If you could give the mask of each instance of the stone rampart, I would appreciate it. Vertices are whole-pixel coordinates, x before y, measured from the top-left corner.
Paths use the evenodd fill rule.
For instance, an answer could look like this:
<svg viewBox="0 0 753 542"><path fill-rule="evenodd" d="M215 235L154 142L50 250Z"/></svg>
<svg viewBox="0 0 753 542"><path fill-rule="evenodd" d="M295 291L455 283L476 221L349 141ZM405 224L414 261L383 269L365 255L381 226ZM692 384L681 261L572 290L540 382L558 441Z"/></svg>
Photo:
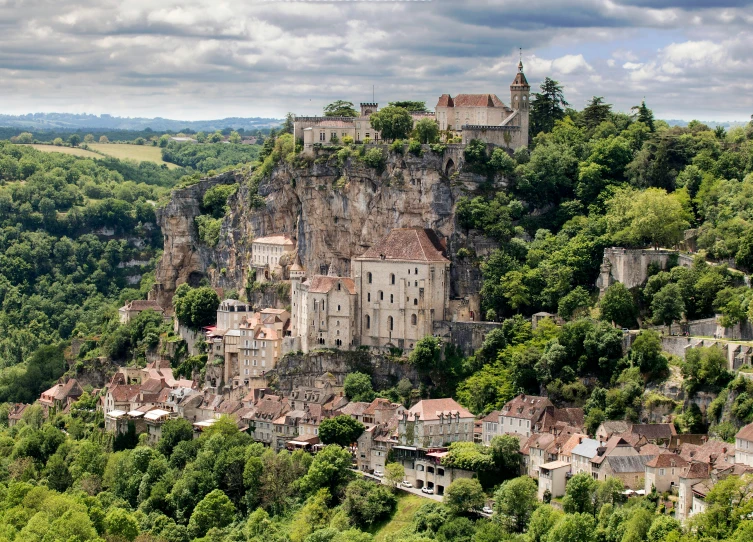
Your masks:
<svg viewBox="0 0 753 542"><path fill-rule="evenodd" d="M434 335L456 346L465 355L469 355L480 348L487 334L491 331L501 326L501 323L489 322L464 322L436 321L434 324Z"/></svg>

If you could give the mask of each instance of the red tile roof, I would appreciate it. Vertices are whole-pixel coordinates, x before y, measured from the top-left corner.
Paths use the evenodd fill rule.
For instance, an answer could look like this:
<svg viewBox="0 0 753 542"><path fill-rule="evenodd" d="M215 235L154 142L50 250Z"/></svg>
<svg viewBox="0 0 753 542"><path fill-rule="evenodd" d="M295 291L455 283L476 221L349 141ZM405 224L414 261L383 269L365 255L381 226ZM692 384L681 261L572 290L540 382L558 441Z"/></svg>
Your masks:
<svg viewBox="0 0 753 542"><path fill-rule="evenodd" d="M332 128L353 128L355 123L346 121L338 120L324 120L316 124L317 127Z"/></svg>
<svg viewBox="0 0 753 542"><path fill-rule="evenodd" d="M683 468L689 465L689 462L678 455L673 453L661 453L645 464L647 467L656 468L661 468L676 467Z"/></svg>
<svg viewBox="0 0 753 542"><path fill-rule="evenodd" d="M448 98L446 106L451 107L497 107L504 108L505 106L503 102L494 94L459 94L454 99L447 95L443 95L440 99L441 103L445 96ZM440 102L438 106L442 106Z"/></svg>
<svg viewBox="0 0 753 542"><path fill-rule="evenodd" d="M446 398L442 399L425 399L420 401L408 411L409 420L413 415L418 414L420 420L428 421L431 420L438 420L441 414L445 416L453 416L457 413L460 418L474 418L474 415L451 398Z"/></svg>
<svg viewBox="0 0 753 542"><path fill-rule="evenodd" d="M740 429L740 431L736 434L736 438L745 440L749 441L753 441L753 423L747 425Z"/></svg>
<svg viewBox="0 0 753 542"><path fill-rule="evenodd" d="M316 275L305 282L308 284L310 293L327 293L334 288L339 281L347 289L350 294L356 294L355 284L353 279L341 277L333 277L320 275Z"/></svg>
<svg viewBox="0 0 753 542"><path fill-rule="evenodd" d="M379 241L355 260L390 260L420 262L450 262L444 255L445 249L441 242L433 230L416 227L394 229L384 238Z"/></svg>
<svg viewBox="0 0 753 542"><path fill-rule="evenodd" d="M448 94L443 94L439 99L438 104L437 102L437 107L454 107L454 103L452 97Z"/></svg>

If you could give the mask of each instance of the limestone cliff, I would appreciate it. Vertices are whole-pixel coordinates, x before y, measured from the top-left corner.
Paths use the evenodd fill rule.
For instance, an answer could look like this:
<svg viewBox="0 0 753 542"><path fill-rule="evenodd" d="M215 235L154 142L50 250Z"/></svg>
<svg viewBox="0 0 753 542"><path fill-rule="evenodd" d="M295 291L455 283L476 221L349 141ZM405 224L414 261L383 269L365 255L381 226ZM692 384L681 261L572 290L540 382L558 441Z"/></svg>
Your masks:
<svg viewBox="0 0 753 542"><path fill-rule="evenodd" d="M214 287L243 289L246 283L252 238L278 233L289 233L296 241L300 258L308 273L323 273L334 263L340 275L350 273L350 259L360 254L393 228L416 226L432 228L446 241L453 264L452 297L462 297L478 293L480 279L479 270L451 256L461 247L472 249L481 257L493 247L481 234L469 235L456 231L455 208L458 197L474 192L487 179L467 174L447 175L462 159L461 153L449 150L440 156L427 148L421 157L390 152L382 171L377 171L355 158L349 158L341 165L335 155L324 155L295 165L283 161L259 185L257 193L265 199L261 209L250 204L253 188L241 174L225 174L204 180L186 188L174 190L169 204L158 211L157 217L165 238L164 254L156 273L156 285L152 296L167 306L177 285L184 282L195 283L207 276ZM194 223L204 194L212 185L240 183L239 191L228 200L230 209L223 221L218 245L212 248L200 242Z"/></svg>

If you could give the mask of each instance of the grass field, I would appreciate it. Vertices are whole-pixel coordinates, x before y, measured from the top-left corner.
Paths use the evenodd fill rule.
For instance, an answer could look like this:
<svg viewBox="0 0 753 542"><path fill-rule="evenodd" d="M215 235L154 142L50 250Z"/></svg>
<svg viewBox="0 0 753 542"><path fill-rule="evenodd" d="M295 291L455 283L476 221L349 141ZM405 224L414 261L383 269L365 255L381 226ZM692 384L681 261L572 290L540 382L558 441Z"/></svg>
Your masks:
<svg viewBox="0 0 753 542"><path fill-rule="evenodd" d="M431 501L410 493L399 491L397 494L398 501L396 510L392 517L388 520L375 526L371 532L374 536L374 542L383 542L386 536L394 533L410 525L417 510L423 504Z"/></svg>
<svg viewBox="0 0 753 542"><path fill-rule="evenodd" d="M159 165L166 164L168 168L173 169L179 167L171 163L164 162L161 157L161 151L160 147L124 144L89 144L90 148L98 152L120 159L129 159L137 161L149 161L157 163Z"/></svg>
<svg viewBox="0 0 753 542"><path fill-rule="evenodd" d="M50 145L38 144L30 144L29 146L44 152L55 152L89 158L102 158L99 154L79 148L67 147L62 147Z"/></svg>

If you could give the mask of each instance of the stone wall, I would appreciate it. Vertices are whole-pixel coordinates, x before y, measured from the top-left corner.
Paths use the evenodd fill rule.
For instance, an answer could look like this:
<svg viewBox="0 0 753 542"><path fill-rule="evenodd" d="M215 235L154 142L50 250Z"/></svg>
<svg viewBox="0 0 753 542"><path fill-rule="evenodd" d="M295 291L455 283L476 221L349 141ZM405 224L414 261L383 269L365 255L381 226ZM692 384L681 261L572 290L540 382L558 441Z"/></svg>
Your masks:
<svg viewBox="0 0 753 542"><path fill-rule="evenodd" d="M494 329L500 327L501 323L489 322L461 322L439 321L434 323L434 335L454 345L462 351L464 355L469 355L480 348L487 334Z"/></svg>
<svg viewBox="0 0 753 542"><path fill-rule="evenodd" d="M601 268L601 272L596 284L602 293L614 282L619 282L630 289L642 284L648 279L648 268L650 264L658 264L662 269L666 268L670 258L674 256L678 259L678 265L688 267L692 266L692 258L675 251L667 250L631 249L612 247L604 250L603 261Z"/></svg>
<svg viewBox="0 0 753 542"><path fill-rule="evenodd" d="M287 354L280 360L275 368L266 374L270 381L277 381L280 391L287 395L297 386L316 386L323 376L334 378L338 386L342 386L346 376L353 372L362 372L371 375L375 389L384 389L394 386L403 378L408 378L415 386L421 380L414 368L406 363L398 363L384 355L375 354L365 351L318 350L305 354L298 352Z"/></svg>

